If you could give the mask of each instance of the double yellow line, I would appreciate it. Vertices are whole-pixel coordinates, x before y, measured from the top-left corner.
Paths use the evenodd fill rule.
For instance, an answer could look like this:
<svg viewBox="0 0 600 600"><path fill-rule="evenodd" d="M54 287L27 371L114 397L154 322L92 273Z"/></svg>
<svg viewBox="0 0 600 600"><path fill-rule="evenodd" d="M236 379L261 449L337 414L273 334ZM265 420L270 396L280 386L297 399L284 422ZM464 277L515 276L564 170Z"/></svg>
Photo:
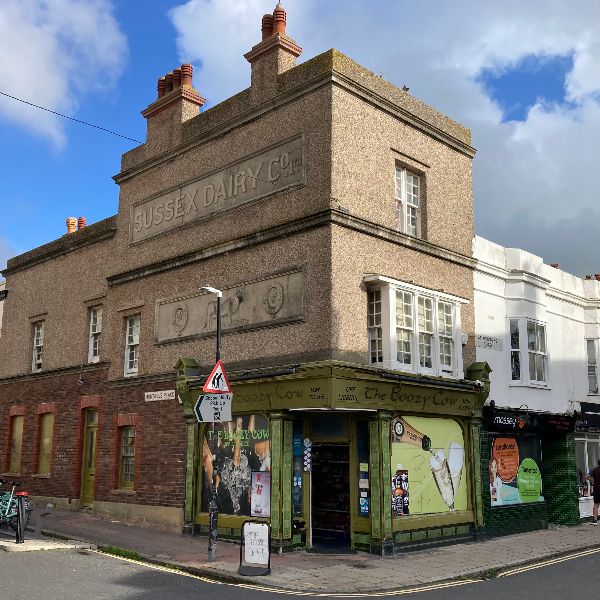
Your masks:
<svg viewBox="0 0 600 600"><path fill-rule="evenodd" d="M455 580L408 588L376 592L352 593L308 592L282 589L249 583L224 582L211 578L186 572L181 570L106 553L96 550L89 550L92 552L155 570L190 578L207 583L217 585L226 585L256 591L287 595L327 598L360 598L394 596L456 587L473 584L484 580L480 578ZM497 578L507 577L582 557L600 553L600 548L593 548L564 556L508 570L498 574Z"/></svg>

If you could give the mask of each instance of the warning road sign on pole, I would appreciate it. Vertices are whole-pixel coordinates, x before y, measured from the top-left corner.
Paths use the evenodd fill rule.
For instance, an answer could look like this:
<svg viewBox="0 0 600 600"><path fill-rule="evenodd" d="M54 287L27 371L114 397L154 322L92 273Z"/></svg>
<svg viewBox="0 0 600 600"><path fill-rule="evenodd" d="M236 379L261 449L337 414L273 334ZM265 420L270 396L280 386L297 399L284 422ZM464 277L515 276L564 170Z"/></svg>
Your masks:
<svg viewBox="0 0 600 600"><path fill-rule="evenodd" d="M206 393L231 393L231 389L225 370L223 363L219 360L218 360L203 387L203 391Z"/></svg>

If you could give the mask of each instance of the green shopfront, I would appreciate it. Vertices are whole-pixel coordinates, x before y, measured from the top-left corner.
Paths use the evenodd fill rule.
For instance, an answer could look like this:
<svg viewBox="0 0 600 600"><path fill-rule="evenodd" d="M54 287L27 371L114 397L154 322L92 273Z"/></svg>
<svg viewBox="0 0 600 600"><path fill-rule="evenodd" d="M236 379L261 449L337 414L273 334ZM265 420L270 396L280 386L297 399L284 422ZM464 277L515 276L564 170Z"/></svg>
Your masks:
<svg viewBox="0 0 600 600"><path fill-rule="evenodd" d="M484 365L474 365L468 374L472 380L459 382L406 375L332 361L315 363L268 373L252 374L230 374L234 396L231 423L198 424L192 410L203 383L194 360L182 358L178 365L178 393L185 409L187 429L186 499L184 531L191 534L208 532L208 504L213 461L218 471L219 537L239 540L242 523L249 518L269 521L271 525L273 550L284 551L300 547L362 549L385 556L408 546L426 546L454 540L471 539L483 524L480 445L481 409L487 393L487 371Z"/></svg>

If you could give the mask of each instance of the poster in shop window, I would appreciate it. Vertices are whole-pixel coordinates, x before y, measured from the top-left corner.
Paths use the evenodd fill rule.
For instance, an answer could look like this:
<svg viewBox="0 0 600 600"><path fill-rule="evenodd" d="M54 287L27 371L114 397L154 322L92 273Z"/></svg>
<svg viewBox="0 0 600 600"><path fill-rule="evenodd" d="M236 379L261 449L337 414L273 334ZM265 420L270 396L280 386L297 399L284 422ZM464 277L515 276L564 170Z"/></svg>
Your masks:
<svg viewBox="0 0 600 600"><path fill-rule="evenodd" d="M251 502L251 516L258 517L270 517L270 472L252 472L252 479Z"/></svg>
<svg viewBox="0 0 600 600"><path fill-rule="evenodd" d="M501 506L543 501L542 488L540 441L536 438L506 437L497 437L492 439L492 449L489 464L489 482L491 501L491 506Z"/></svg>
<svg viewBox="0 0 600 600"><path fill-rule="evenodd" d="M245 415L237 417L228 422L208 425L205 430L203 445L203 472L201 506L202 512L207 512L211 494L213 451L216 455L217 477L217 503L220 514L251 516L252 492L252 472L266 473L270 472L271 459L270 452L270 434L268 420L261 415Z"/></svg>
<svg viewBox="0 0 600 600"><path fill-rule="evenodd" d="M451 418L397 416L392 420L391 435L392 448L391 465L391 493L392 513L396 519L415 514L426 514L447 512L467 509L467 483L464 476L465 454L463 433L460 424Z"/></svg>

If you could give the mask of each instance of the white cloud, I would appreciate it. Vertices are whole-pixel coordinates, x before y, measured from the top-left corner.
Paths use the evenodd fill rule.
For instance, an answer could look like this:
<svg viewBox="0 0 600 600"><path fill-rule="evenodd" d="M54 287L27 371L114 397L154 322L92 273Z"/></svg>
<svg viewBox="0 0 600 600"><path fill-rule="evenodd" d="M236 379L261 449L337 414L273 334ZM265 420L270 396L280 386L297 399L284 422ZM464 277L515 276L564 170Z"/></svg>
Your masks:
<svg viewBox="0 0 600 600"><path fill-rule="evenodd" d="M479 150L474 163L477 232L498 242L530 249L544 248L545 259L560 262L576 273L591 269L592 241L575 245L582 251L577 255L569 239L595 208L600 179L600 3L596 0L580 0L574 4L558 0L507 0L501 3L472 0L414 2L390 0L375 4L357 0L287 0L288 32L304 49L305 59L334 46L397 85L408 84L413 94L472 129L473 143ZM171 11L181 58L200 65L194 81L212 105L249 86L250 67L241 56L260 40L260 17L274 8L274 0L191 0ZM532 55L544 60L554 56L573 56L573 67L564 81L567 103L560 105L537 101L523 122L503 122L503 111L477 79L483 70L506 71Z"/></svg>
<svg viewBox="0 0 600 600"><path fill-rule="evenodd" d="M58 112L72 114L76 111L80 97L87 92L111 87L122 72L127 55L127 43L113 15L112 2L107 0L1 0L0 10L0 90ZM0 95L0 117L13 122L35 134L49 138L59 148L65 143L64 125L60 117L39 110Z"/></svg>

